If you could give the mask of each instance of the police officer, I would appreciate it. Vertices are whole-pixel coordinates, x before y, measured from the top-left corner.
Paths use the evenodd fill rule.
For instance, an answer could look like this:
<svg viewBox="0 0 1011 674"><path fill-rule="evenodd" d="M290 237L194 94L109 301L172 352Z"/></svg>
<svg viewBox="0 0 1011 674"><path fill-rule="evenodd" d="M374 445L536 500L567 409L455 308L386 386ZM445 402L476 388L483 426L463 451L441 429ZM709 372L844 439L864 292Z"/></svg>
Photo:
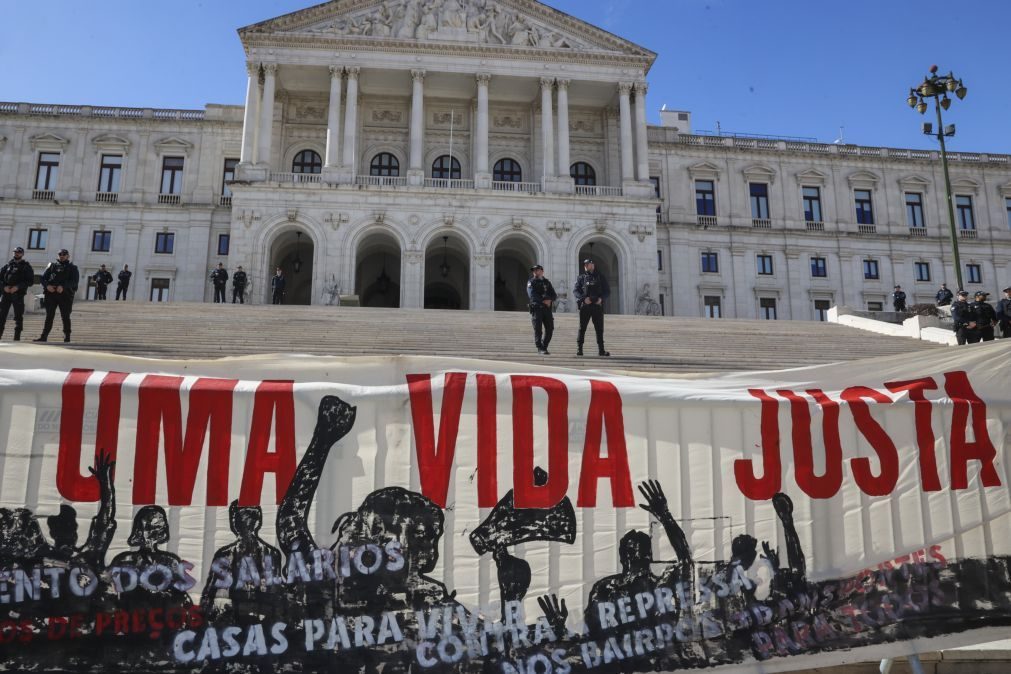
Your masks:
<svg viewBox="0 0 1011 674"><path fill-rule="evenodd" d="M557 298L557 294L550 281L544 277L544 267L537 264L530 268L532 276L528 280L526 291L528 296L530 314L534 332L535 344L539 354L544 355L550 355L548 347L552 338L554 328L552 304Z"/></svg>
<svg viewBox="0 0 1011 674"><path fill-rule="evenodd" d="M271 280L272 296L272 304L279 305L283 304L286 282L281 267L277 267L275 275Z"/></svg>
<svg viewBox="0 0 1011 674"><path fill-rule="evenodd" d="M232 276L233 292L232 304L236 303L236 299L240 304L244 304L244 294L247 283L247 275L242 266L238 266L237 269Z"/></svg>
<svg viewBox="0 0 1011 674"><path fill-rule="evenodd" d="M0 295L0 338L4 331L9 311L13 306L15 324L14 341L19 341L23 329L24 297L28 289L34 282L34 272L28 261L23 258L24 252L21 246L14 248L12 259L0 269L0 287L3 291Z"/></svg>
<svg viewBox="0 0 1011 674"><path fill-rule="evenodd" d="M108 285L112 283L113 278L110 272L106 269L106 265L102 264L99 270L91 277L96 286L95 300L107 300L107 291Z"/></svg>
<svg viewBox="0 0 1011 674"><path fill-rule="evenodd" d="M998 320L1002 338L1006 339L1011 338L1011 286L1003 288L1004 297L998 303L996 314Z"/></svg>
<svg viewBox="0 0 1011 674"><path fill-rule="evenodd" d="M936 304L938 306L946 306L951 304L953 299L953 294L951 290L947 288L946 283L942 283L938 291L935 296Z"/></svg>
<svg viewBox="0 0 1011 674"><path fill-rule="evenodd" d="M58 260L49 264L42 276L42 284L44 288L44 303L46 315L42 334L34 342L47 342L53 325L56 310L59 309L64 333L64 342L70 342L71 332L71 322L70 318L73 305L73 300L79 284L79 270L69 259L69 252L65 249L61 249L58 254Z"/></svg>
<svg viewBox="0 0 1011 674"><path fill-rule="evenodd" d="M582 356L585 333L588 325L592 321L596 335L598 347L598 354L603 357L607 357L611 355L604 347L604 322L603 301L609 297L610 292L606 278L601 274L595 271L595 265L592 259L588 258L583 261L584 271L576 280L573 290L573 296L579 307L580 324L577 340L577 356Z"/></svg>
<svg viewBox="0 0 1011 674"><path fill-rule="evenodd" d="M125 300L132 275L127 264L123 264L123 268L119 273L115 300Z"/></svg>
<svg viewBox="0 0 1011 674"><path fill-rule="evenodd" d="M979 342L980 336L977 326L977 317L973 308L967 301L969 293L961 289L957 294L957 299L951 304L951 313L953 321L953 327L959 345Z"/></svg>
<svg viewBox="0 0 1011 674"><path fill-rule="evenodd" d="M988 293L981 291L975 292L975 301L970 305L977 316L977 328L982 341L994 341L994 327L997 321L997 316L995 310L987 301Z"/></svg>
<svg viewBox="0 0 1011 674"><path fill-rule="evenodd" d="M213 283L214 289L214 303L225 303L225 294L227 282L229 276L222 263L218 263L217 268L211 272L210 279Z"/></svg>
<svg viewBox="0 0 1011 674"><path fill-rule="evenodd" d="M892 295L894 312L906 312L906 294L902 290L900 285L895 285Z"/></svg>

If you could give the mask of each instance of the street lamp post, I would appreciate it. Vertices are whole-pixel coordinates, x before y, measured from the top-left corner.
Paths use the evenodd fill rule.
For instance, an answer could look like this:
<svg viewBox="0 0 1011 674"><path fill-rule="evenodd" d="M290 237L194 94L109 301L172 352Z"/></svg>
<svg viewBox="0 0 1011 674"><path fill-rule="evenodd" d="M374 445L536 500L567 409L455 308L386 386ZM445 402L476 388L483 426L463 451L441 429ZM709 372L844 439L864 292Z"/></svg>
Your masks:
<svg viewBox="0 0 1011 674"><path fill-rule="evenodd" d="M955 125L943 126L942 109L947 110L951 103L948 93L952 92L962 101L968 91L960 79L956 78L950 71L948 75L937 75L938 67L934 64L930 69L930 74L917 88L911 88L907 102L910 107L915 109L922 115L928 110L927 98L934 98L937 118L937 130L935 134L930 123L923 123L923 134L935 136L940 144L943 173L944 174L950 229L950 233L958 290L964 289L959 252L959 240L955 221L954 206L945 145L945 138L955 136Z"/></svg>

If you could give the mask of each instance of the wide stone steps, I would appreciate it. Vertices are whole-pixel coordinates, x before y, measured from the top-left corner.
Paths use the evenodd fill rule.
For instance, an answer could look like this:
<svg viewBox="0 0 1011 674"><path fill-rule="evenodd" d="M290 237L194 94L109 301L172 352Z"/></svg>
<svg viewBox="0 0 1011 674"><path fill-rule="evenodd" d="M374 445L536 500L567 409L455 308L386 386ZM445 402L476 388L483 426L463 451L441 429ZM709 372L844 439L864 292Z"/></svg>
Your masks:
<svg viewBox="0 0 1011 674"><path fill-rule="evenodd" d="M549 357L537 355L527 313L376 309L314 306L217 305L208 303L79 302L74 306L72 348L105 351L147 357L198 359L265 353L296 353L355 356L396 355L432 355L491 359L591 369L601 368L652 372L695 372L774 369L944 348L915 340L882 336L832 324L797 321L712 320L686 318L607 316L605 336L612 359L597 358L592 326L588 329L585 358L574 356L578 319L574 314L556 315L556 330ZM24 338L35 338L41 330L42 313L28 313ZM51 341L63 344L57 316ZM14 328L8 323L7 339Z"/></svg>

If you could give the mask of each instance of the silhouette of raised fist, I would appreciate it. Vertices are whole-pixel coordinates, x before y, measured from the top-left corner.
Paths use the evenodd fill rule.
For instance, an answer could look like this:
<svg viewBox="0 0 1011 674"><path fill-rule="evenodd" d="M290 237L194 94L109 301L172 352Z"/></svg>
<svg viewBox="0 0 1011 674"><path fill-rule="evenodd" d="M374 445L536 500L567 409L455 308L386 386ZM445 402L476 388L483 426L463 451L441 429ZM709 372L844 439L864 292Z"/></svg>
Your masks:
<svg viewBox="0 0 1011 674"><path fill-rule="evenodd" d="M326 396L320 401L316 431L321 439L328 440L332 443L343 437L350 431L354 424L356 416L356 408L335 396Z"/></svg>
<svg viewBox="0 0 1011 674"><path fill-rule="evenodd" d="M772 498L772 502L777 515L787 519L792 518L793 510L793 504L791 498L784 493L777 493Z"/></svg>

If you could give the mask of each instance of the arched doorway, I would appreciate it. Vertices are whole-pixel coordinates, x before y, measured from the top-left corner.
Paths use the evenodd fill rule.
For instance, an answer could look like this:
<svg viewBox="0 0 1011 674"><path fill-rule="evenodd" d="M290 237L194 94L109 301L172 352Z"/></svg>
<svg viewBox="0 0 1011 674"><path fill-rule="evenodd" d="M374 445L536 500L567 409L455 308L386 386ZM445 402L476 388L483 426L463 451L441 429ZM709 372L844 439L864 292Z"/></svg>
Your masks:
<svg viewBox="0 0 1011 674"><path fill-rule="evenodd" d="M392 235L380 232L366 236L358 246L356 254L355 281L355 293L359 296L360 307L399 308L401 295L401 251L399 243Z"/></svg>
<svg viewBox="0 0 1011 674"><path fill-rule="evenodd" d="M622 313L623 309L621 279L620 256L613 246L606 239L592 239L581 246L576 264L577 270L576 275L582 273L583 269L582 260L589 258L594 260L596 270L604 276L608 283L610 291L610 299L604 303L604 313L615 314Z"/></svg>
<svg viewBox="0 0 1011 674"><path fill-rule="evenodd" d="M313 239L303 230L290 229L277 236L271 247L270 258L270 265L266 271L265 287L266 301L271 302L271 289L270 279L274 274L277 267L281 267L286 281L285 305L308 305L312 303L312 290L314 247Z"/></svg>
<svg viewBox="0 0 1011 674"><path fill-rule="evenodd" d="M470 289L470 253L465 241L458 235L446 233L433 238L426 249L425 265L424 306L427 309L469 309Z"/></svg>
<svg viewBox="0 0 1011 674"><path fill-rule="evenodd" d="M535 249L527 239L519 236L509 236L499 243L495 250L494 291L494 310L499 311L527 311L526 284L530 274L529 268L537 262Z"/></svg>

